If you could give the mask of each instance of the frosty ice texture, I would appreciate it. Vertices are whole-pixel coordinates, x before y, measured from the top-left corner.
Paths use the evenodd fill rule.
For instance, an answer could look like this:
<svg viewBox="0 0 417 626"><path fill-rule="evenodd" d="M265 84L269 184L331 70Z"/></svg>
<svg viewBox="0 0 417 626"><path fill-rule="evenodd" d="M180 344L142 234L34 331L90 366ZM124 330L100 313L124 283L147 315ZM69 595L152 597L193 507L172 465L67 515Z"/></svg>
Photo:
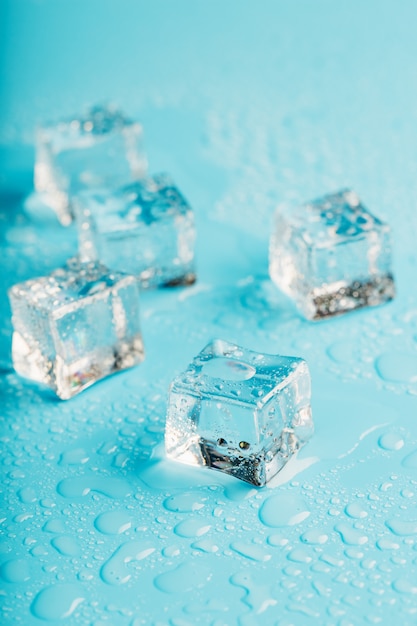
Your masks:
<svg viewBox="0 0 417 626"><path fill-rule="evenodd" d="M389 226L371 214L361 203L356 193L350 190L344 190L303 205L292 214L277 211L275 230L271 238L270 255L270 274L273 281L286 293L293 298L306 317L310 319L319 319L367 306L375 306L391 300L396 293L391 268L390 230Z"/></svg>
<svg viewBox="0 0 417 626"><path fill-rule="evenodd" d="M300 358L260 354L220 340L213 340L193 361L185 372L173 380L170 389L165 436L166 456L184 463L216 469L258 486L263 486L281 469L301 445L309 439L313 431L310 403L310 376L306 362Z"/></svg>
<svg viewBox="0 0 417 626"><path fill-rule="evenodd" d="M145 174L147 162L141 147L142 131L141 125L125 118L119 111L110 107L97 106L89 110L85 115L63 120L57 123L45 125L38 129L36 141L35 188L55 211L59 220L65 225L69 224L72 220L71 196L81 189L106 185L111 186L124 184Z"/></svg>
<svg viewBox="0 0 417 626"><path fill-rule="evenodd" d="M22 376L43 383L53 389L60 398L67 399L109 374L128 368L142 361L144 357L143 344L139 326L138 285L133 276L112 272L102 265L95 263L83 264L72 258L65 267L54 271L48 276L34 279L16 285L9 290L14 330L12 344L12 356L15 369Z"/></svg>
<svg viewBox="0 0 417 626"><path fill-rule="evenodd" d="M114 191L108 190L92 190L81 193L76 199L74 203L79 229L79 251L82 259L99 259L109 267L137 275L142 287L168 286L190 284L195 281L194 264L194 248L195 236L194 217L190 206L168 176L161 174L134 183Z"/></svg>

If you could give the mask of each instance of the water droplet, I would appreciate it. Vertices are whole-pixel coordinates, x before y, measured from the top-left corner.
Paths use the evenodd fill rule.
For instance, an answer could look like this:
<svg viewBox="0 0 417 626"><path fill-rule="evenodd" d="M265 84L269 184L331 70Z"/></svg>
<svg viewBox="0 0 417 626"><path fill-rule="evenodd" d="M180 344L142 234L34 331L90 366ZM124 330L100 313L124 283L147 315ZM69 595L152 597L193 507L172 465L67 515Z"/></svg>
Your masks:
<svg viewBox="0 0 417 626"><path fill-rule="evenodd" d="M259 517L262 523L270 527L283 527L298 524L305 520L310 514L303 499L299 496L286 493L272 495L267 498L262 505L259 511Z"/></svg>
<svg viewBox="0 0 417 626"><path fill-rule="evenodd" d="M325 544L328 540L328 535L319 529L312 529L307 531L301 535L301 541L308 544L315 545L320 545Z"/></svg>
<svg viewBox="0 0 417 626"><path fill-rule="evenodd" d="M393 581L392 586L394 590L400 593L405 594L417 594L417 584L413 584L412 580L405 578L398 578L397 580Z"/></svg>
<svg viewBox="0 0 417 626"><path fill-rule="evenodd" d="M194 519L190 518L182 521L175 526L174 531L177 535L181 537L190 538L199 537L207 533L211 529L211 524L206 520L198 519Z"/></svg>
<svg viewBox="0 0 417 626"><path fill-rule="evenodd" d="M31 611L35 617L48 621L58 620L66 618L73 614L76 609L85 599L85 594L81 586L74 584L56 584L45 588L40 591L35 598L31 606Z"/></svg>
<svg viewBox="0 0 417 626"><path fill-rule="evenodd" d="M312 557L309 553L302 549L298 548L299 549L295 549L288 553L287 557L290 561L298 563L309 563L312 561Z"/></svg>
<svg viewBox="0 0 417 626"><path fill-rule="evenodd" d="M196 549L206 553L214 553L218 552L219 548L216 543L209 539L202 539L191 544L192 549Z"/></svg>
<svg viewBox="0 0 417 626"><path fill-rule="evenodd" d="M277 605L277 600L273 598L269 586L255 583L251 577L247 570L232 575L230 579L231 584L243 588L246 593L243 602L252 609L253 613L257 616L265 613L268 608ZM262 623L268 623L265 615L262 615ZM253 623L259 623L260 619L252 622Z"/></svg>
<svg viewBox="0 0 417 626"><path fill-rule="evenodd" d="M417 381L417 356L412 354L396 352L389 352L378 357L375 363L375 367L377 372L382 379L389 382L410 383Z"/></svg>
<svg viewBox="0 0 417 626"><path fill-rule="evenodd" d="M203 508L207 499L198 492L185 492L171 496L164 501L164 507L168 510L174 512L182 512L186 513L199 510Z"/></svg>
<svg viewBox="0 0 417 626"><path fill-rule="evenodd" d="M59 461L61 465L80 465L84 464L88 462L89 458L87 454L83 448L77 448L75 449L69 450L62 453Z"/></svg>
<svg viewBox="0 0 417 626"><path fill-rule="evenodd" d="M202 374L212 377L224 380L237 381L245 381L251 379L256 373L256 369L249 365L243 362L222 357L216 357L204 363L202 370Z"/></svg>
<svg viewBox="0 0 417 626"><path fill-rule="evenodd" d="M391 451L395 451L401 449L404 445L404 441L400 435L394 432L389 432L384 434L379 438L378 443L381 448L385 450Z"/></svg>
<svg viewBox="0 0 417 626"><path fill-rule="evenodd" d="M94 524L95 528L100 532L104 534L113 535L120 534L130 529L132 525L131 519L130 518L125 511L109 511L101 514L95 519Z"/></svg>
<svg viewBox="0 0 417 626"><path fill-rule="evenodd" d="M59 553L65 556L78 556L80 553L80 548L75 538L69 535L61 535L52 539L51 544Z"/></svg>
<svg viewBox="0 0 417 626"><path fill-rule="evenodd" d="M346 340L341 340L333 344L327 349L327 353L332 360L337 363L347 363L351 362L354 358L354 354L356 350L355 343L351 341Z"/></svg>
<svg viewBox="0 0 417 626"><path fill-rule="evenodd" d="M340 523L335 526L335 531L338 532L342 540L345 544L350 545L357 546L362 545L368 542L368 537L360 531L345 523Z"/></svg>
<svg viewBox="0 0 417 626"><path fill-rule="evenodd" d="M417 520L410 520L408 521L400 519L392 519L386 521L386 526L396 535L401 536L405 536L417 534Z"/></svg>
<svg viewBox="0 0 417 626"><path fill-rule="evenodd" d="M184 562L177 566L176 568L160 574L155 578L154 583L155 587L166 593L182 593L191 591L194 589L203 587L211 578L212 574L208 568L202 565L197 568L190 562Z"/></svg>
<svg viewBox="0 0 417 626"><path fill-rule="evenodd" d="M129 486L125 480L119 478L95 476L90 476L86 477L71 477L63 480L58 484L57 489L58 493L64 497L69 498L77 498L85 496L92 491L96 492L111 498L117 499L126 497L130 492Z"/></svg>
<svg viewBox="0 0 417 626"><path fill-rule="evenodd" d="M403 467L410 469L417 469L417 450L414 450L406 456L404 458L401 463Z"/></svg>
<svg viewBox="0 0 417 626"><path fill-rule="evenodd" d="M283 535L279 534L273 534L268 537L268 544L275 547L282 547L288 544L289 541L288 538Z"/></svg>
<svg viewBox="0 0 417 626"><path fill-rule="evenodd" d="M34 502L37 500L36 492L31 488L29 486L18 491L18 494L17 494L19 498L22 503L27 504Z"/></svg>
<svg viewBox="0 0 417 626"><path fill-rule="evenodd" d="M23 559L12 559L3 563L0 568L0 574L1 578L7 582L14 583L20 583L29 580L30 576L28 561Z"/></svg>
<svg viewBox="0 0 417 626"><path fill-rule="evenodd" d="M263 547L252 543L240 541L235 541L230 544L230 548L242 556L251 560L261 562L265 562L271 559L271 554L264 549Z"/></svg>
<svg viewBox="0 0 417 626"><path fill-rule="evenodd" d="M103 564L100 573L102 580L107 583L114 585L123 584L129 581L131 574L126 566L132 561L139 561L145 559L153 553L156 549L146 540L141 541L132 541L124 543L116 550L107 562Z"/></svg>
<svg viewBox="0 0 417 626"><path fill-rule="evenodd" d="M349 503L345 508L345 513L350 517L356 519L362 519L366 517L367 517L368 513L367 512L359 502L352 502L354 503Z"/></svg>
<svg viewBox="0 0 417 626"><path fill-rule="evenodd" d="M58 519L51 519L47 521L43 527L44 532L55 533L63 533L65 532L65 528L63 523L62 520Z"/></svg>
<svg viewBox="0 0 417 626"><path fill-rule="evenodd" d="M400 544L388 537L383 537L376 542L377 547L381 550L396 550L400 548Z"/></svg>

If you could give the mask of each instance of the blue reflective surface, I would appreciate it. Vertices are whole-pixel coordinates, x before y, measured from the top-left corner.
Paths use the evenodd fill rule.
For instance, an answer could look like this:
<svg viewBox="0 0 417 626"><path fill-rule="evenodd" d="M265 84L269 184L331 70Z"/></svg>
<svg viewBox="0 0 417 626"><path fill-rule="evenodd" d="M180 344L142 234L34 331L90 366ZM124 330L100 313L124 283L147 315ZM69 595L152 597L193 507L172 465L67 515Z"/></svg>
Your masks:
<svg viewBox="0 0 417 626"><path fill-rule="evenodd" d="M3 490L1 566L3 624L51 623L135 626L142 624L284 625L415 624L417 605L417 424L417 333L415 180L417 168L416 4L411 0L358 2L227 2L65 2L2 2L0 130L1 156L1 355L0 400ZM195 210L198 230L198 282L191 287L142 294L142 325L148 357L141 366L102 382L67 403L60 402L13 374L8 357L11 327L5 289L14 282L49 272L76 251L75 229L60 227L54 217L22 202L32 188L34 123L72 114L84 106L109 98L143 122L151 172L168 170ZM315 436L268 488L257 490L222 474L178 465L164 459L162 443L168 383L212 337L217 336L259 352L291 354L307 359L312 373ZM398 297L389 305L314 324L301 320L291 303L272 286L267 275L267 246L274 204L290 200L302 202L347 186L356 189L370 211L392 225Z"/></svg>

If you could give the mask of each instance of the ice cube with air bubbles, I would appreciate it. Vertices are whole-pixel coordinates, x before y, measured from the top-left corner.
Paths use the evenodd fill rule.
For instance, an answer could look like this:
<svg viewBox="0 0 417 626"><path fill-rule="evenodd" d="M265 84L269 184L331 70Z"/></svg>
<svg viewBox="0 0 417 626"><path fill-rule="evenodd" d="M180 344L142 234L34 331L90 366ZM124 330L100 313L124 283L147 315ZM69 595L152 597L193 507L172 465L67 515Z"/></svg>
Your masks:
<svg viewBox="0 0 417 626"><path fill-rule="evenodd" d="M48 276L33 279L13 286L9 292L13 321L12 355L14 367L18 374L48 386L62 399L68 399L102 378L140 363L145 357L139 321L139 296L137 280L133 276L112 271L97 263L82 263L75 258L68 261L65 267L55 270Z"/></svg>
<svg viewBox="0 0 417 626"><path fill-rule="evenodd" d="M184 285L191 285L195 280L194 255L195 234L194 215L190 205L169 176L165 174L159 174L116 189L100 189L84 191L75 198L74 202L79 234L79 253L83 260L99 259L109 267L137 275L142 288Z"/></svg>
<svg viewBox="0 0 417 626"><path fill-rule="evenodd" d="M356 193L350 190L343 190L300 206L291 212L288 207L278 209L270 247L270 275L274 283L293 299L306 318L316 320L344 313L359 308L379 305L391 300L396 295L391 265L390 227L373 215L364 207Z"/></svg>
<svg viewBox="0 0 417 626"><path fill-rule="evenodd" d="M309 369L305 361L301 358L258 353L218 339L208 344L194 359L185 371L174 379L170 387L165 434L165 445L167 456L172 459L187 464L215 469L257 486L263 486L277 474L305 442L313 435L313 424L310 404L311 388Z"/></svg>
<svg viewBox="0 0 417 626"><path fill-rule="evenodd" d="M110 186L121 185L145 176L147 166L147 161L142 146L142 127L138 122L128 119L116 108L109 106L94 106L81 115L63 119L54 123L45 124L38 128L36 136L35 188L42 200L54 210L62 224L67 225L73 220L72 196L81 189L102 186Z"/></svg>

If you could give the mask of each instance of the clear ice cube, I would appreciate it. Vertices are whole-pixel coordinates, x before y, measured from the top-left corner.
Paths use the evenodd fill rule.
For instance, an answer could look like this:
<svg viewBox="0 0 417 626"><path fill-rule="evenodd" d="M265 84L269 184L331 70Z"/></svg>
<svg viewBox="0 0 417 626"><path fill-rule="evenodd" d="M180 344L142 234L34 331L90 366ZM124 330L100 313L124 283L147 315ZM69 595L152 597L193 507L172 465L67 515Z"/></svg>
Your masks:
<svg viewBox="0 0 417 626"><path fill-rule="evenodd" d="M137 275L142 287L170 286L191 284L195 281L194 262L194 250L195 236L194 217L192 209L169 177L163 173L136 182L116 190L89 190L79 194L74 203L79 233L79 253L83 260L100 259L107 267Z"/></svg>
<svg viewBox="0 0 417 626"><path fill-rule="evenodd" d="M141 362L145 358L139 323L139 293L136 277L110 271L99 263L81 263L76 259L71 259L65 267L55 270L48 276L38 278L14 285L9 292L13 321L12 356L15 370L22 376L47 385L62 399L67 399L111 373L125 369Z"/></svg>
<svg viewBox="0 0 417 626"><path fill-rule="evenodd" d="M174 379L170 387L165 436L165 447L169 458L188 464L216 469L258 486L263 486L281 469L292 456L313 434L313 425L310 404L310 376L306 362L300 358L260 354L221 340L215 340L206 346L192 362L186 371Z"/></svg>
<svg viewBox="0 0 417 626"><path fill-rule="evenodd" d="M72 195L83 188L121 185L142 177L146 173L147 161L141 146L142 138L142 128L140 124L125 118L121 112L109 106L96 106L87 111L85 115L63 120L54 124L46 124L38 129L36 140L35 188L46 203L54 209L60 222L67 226L73 219L71 200Z"/></svg>
<svg viewBox="0 0 417 626"><path fill-rule="evenodd" d="M396 293L391 267L390 227L366 210L355 191L342 190L301 206L292 213L281 209L277 211L275 228L271 238L270 253L270 276L277 286L292 298L306 317L315 320L343 313L362 307L379 305L392 299Z"/></svg>

